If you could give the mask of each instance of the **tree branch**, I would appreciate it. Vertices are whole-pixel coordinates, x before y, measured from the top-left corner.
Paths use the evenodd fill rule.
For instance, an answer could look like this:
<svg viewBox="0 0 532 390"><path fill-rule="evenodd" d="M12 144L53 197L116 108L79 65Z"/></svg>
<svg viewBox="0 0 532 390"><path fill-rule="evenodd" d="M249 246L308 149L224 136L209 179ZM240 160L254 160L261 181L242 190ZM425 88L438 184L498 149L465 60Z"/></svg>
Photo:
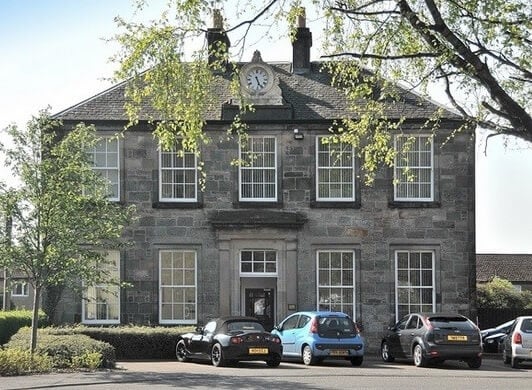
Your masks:
<svg viewBox="0 0 532 390"><path fill-rule="evenodd" d="M368 58L384 60L397 60L419 58L435 58L440 56L440 53L418 53L398 55L380 55L369 53L359 53L347 52L338 53L327 55L322 55L321 58L332 58L339 57L348 56L356 58Z"/></svg>
<svg viewBox="0 0 532 390"><path fill-rule="evenodd" d="M252 24L256 21L270 9L277 1L278 0L272 0L266 7L253 18L249 20L244 21L233 27L224 31L227 33L231 32L237 29L246 24L252 25L250 24Z"/></svg>
<svg viewBox="0 0 532 390"><path fill-rule="evenodd" d="M516 131L521 133L527 139L532 139L532 117L514 100L510 97L491 73L487 65L480 60L449 28L444 21L434 0L424 0L435 22L433 26L427 26L410 7L406 0L397 0L402 14L415 30L418 31L429 45L437 50L443 50L445 46L438 38L428 31L436 31L458 54L451 57L450 62L457 67L478 81L488 92L493 100L497 102L503 111L508 115L510 123Z"/></svg>

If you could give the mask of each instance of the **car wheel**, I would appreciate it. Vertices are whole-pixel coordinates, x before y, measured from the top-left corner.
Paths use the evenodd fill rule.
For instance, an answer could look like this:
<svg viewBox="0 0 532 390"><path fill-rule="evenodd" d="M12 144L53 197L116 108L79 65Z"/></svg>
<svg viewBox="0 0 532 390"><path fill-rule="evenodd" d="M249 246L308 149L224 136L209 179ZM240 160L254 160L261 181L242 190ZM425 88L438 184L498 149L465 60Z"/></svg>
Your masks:
<svg viewBox="0 0 532 390"><path fill-rule="evenodd" d="M428 362L426 358L425 358L423 354L423 350L420 344L416 344L414 348L413 355L414 359L414 363L416 367L423 367L427 366Z"/></svg>
<svg viewBox="0 0 532 390"><path fill-rule="evenodd" d="M383 341L381 345L381 356L383 361L388 362L392 362L396 359L394 357L390 352L390 348L387 342L385 341Z"/></svg>
<svg viewBox="0 0 532 390"><path fill-rule="evenodd" d="M184 340L179 340L176 346L176 356L178 361L181 362L185 362L189 360L187 354L185 342Z"/></svg>
<svg viewBox="0 0 532 390"><path fill-rule="evenodd" d="M302 357L303 363L306 365L313 365L317 363L318 359L315 358L317 357L314 357L312 350L310 346L306 345L303 350Z"/></svg>
<svg viewBox="0 0 532 390"><path fill-rule="evenodd" d="M350 359L352 366L361 366L363 362L363 356L356 356L358 357L353 357Z"/></svg>
<svg viewBox="0 0 532 390"><path fill-rule="evenodd" d="M482 358L480 357L476 357L468 360L467 361L468 366L473 369L477 369L481 366L482 362Z"/></svg>
<svg viewBox="0 0 532 390"><path fill-rule="evenodd" d="M518 359L514 357L512 357L511 360L511 367L515 369L519 368L519 359Z"/></svg>
<svg viewBox="0 0 532 390"><path fill-rule="evenodd" d="M506 364L510 364L511 360L507 353L505 349L503 349L503 363Z"/></svg>
<svg viewBox="0 0 532 390"><path fill-rule="evenodd" d="M277 367L279 366L281 362L281 358L280 356L276 354L270 359L266 361L266 363L268 366L269 367Z"/></svg>
<svg viewBox="0 0 532 390"><path fill-rule="evenodd" d="M213 365L217 367L221 367L225 365L227 363L226 362L223 356L222 346L218 343L217 343L215 344L214 344L211 350L211 361Z"/></svg>

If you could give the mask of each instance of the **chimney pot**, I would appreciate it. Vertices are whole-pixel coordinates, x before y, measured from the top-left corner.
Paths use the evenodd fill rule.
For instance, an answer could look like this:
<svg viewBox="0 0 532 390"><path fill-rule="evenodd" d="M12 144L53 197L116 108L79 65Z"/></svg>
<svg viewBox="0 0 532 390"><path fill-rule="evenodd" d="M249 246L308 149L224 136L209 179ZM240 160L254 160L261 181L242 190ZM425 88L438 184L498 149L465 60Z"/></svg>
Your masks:
<svg viewBox="0 0 532 390"><path fill-rule="evenodd" d="M297 27L300 28L305 28L306 26L306 15L304 7L301 12L298 16L297 23Z"/></svg>
<svg viewBox="0 0 532 390"><path fill-rule="evenodd" d="M310 49L312 45L312 34L309 29L305 26L306 24L305 9L302 9L297 22L298 25L296 31L295 38L293 42L293 72L296 74L304 74L310 72Z"/></svg>
<svg viewBox="0 0 532 390"><path fill-rule="evenodd" d="M223 29L223 18L219 9L213 9L212 19L213 27L207 29L206 36L208 48L208 63L211 65L215 64L220 65L226 62L224 57L227 55L230 45L229 39L226 33Z"/></svg>

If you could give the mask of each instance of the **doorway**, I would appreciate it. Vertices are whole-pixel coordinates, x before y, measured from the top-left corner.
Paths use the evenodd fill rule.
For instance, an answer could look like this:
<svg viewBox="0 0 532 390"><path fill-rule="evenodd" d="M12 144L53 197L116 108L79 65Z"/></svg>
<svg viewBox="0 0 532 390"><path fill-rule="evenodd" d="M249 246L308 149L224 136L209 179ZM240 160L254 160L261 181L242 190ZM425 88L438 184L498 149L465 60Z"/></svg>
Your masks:
<svg viewBox="0 0 532 390"><path fill-rule="evenodd" d="M252 289L245 289L245 315L257 318L262 324L267 331L272 331L274 324L275 305L274 298L275 296L274 289L268 288L263 288L259 289L256 288Z"/></svg>

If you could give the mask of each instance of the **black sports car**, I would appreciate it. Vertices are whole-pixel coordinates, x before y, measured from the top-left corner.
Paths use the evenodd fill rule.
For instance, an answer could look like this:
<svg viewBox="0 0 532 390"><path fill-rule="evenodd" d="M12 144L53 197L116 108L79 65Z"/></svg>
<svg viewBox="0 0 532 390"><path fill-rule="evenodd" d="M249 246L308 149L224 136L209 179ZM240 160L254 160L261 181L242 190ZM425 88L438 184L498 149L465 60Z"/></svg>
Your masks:
<svg viewBox="0 0 532 390"><path fill-rule="evenodd" d="M196 331L180 335L176 347L176 354L178 361L183 362L192 359L210 360L214 366L222 366L236 363L240 361L253 361L264 360L270 368L279 366L282 354L282 346L280 338L266 331L262 325L257 319L252 317L230 316L213 319L203 327L197 327Z"/></svg>

